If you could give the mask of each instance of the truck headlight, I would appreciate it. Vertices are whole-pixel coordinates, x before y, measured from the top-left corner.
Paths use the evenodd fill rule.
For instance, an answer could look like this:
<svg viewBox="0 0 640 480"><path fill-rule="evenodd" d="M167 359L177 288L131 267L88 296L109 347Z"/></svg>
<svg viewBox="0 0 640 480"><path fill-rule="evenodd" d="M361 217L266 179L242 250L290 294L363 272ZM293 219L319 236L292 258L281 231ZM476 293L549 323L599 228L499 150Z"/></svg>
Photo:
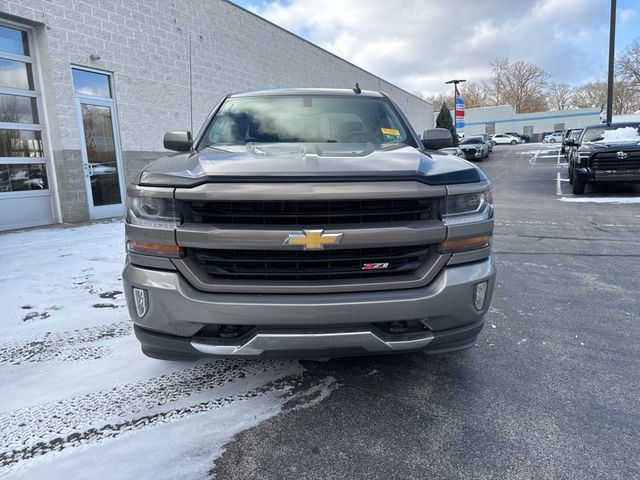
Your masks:
<svg viewBox="0 0 640 480"><path fill-rule="evenodd" d="M580 151L579 153L578 151L579 166L582 167L586 166L586 162L589 157L591 156L593 152L589 151Z"/></svg>
<svg viewBox="0 0 640 480"><path fill-rule="evenodd" d="M152 196L127 196L127 222L133 225L162 229L173 229L180 225L180 219L176 211L175 202L172 198L164 198Z"/></svg>
<svg viewBox="0 0 640 480"><path fill-rule="evenodd" d="M445 225L455 225L478 222L490 219L493 214L493 209L492 204L493 202L492 193L490 190L485 192L479 192L451 195L447 197L440 215Z"/></svg>

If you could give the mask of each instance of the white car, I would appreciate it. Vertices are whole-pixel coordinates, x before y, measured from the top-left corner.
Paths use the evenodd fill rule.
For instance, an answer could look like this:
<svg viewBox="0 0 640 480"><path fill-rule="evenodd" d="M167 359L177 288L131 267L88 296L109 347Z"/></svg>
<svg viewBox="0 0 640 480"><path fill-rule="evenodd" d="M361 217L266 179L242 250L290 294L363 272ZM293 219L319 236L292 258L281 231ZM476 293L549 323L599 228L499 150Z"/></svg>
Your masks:
<svg viewBox="0 0 640 480"><path fill-rule="evenodd" d="M492 141L496 144L508 144L515 145L519 143L523 143L524 141L523 139L513 136L506 134L496 134L491 137Z"/></svg>
<svg viewBox="0 0 640 480"><path fill-rule="evenodd" d="M553 134L547 135L544 137L543 142L546 143L556 143L556 142L560 143L562 142L564 137L564 133L562 132L554 132Z"/></svg>

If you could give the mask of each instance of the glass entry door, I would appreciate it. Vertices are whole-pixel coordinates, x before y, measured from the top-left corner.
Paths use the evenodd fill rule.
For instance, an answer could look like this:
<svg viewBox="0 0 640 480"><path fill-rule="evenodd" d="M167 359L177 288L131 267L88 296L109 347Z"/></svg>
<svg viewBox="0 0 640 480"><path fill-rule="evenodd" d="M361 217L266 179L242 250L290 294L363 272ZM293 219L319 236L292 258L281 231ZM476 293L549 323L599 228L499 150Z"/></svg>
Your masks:
<svg viewBox="0 0 640 480"><path fill-rule="evenodd" d="M81 138L83 149L83 165L91 218L94 219L119 216L124 213L124 200L122 176L122 164L117 132L117 128L112 101L77 97L77 104L82 126Z"/></svg>

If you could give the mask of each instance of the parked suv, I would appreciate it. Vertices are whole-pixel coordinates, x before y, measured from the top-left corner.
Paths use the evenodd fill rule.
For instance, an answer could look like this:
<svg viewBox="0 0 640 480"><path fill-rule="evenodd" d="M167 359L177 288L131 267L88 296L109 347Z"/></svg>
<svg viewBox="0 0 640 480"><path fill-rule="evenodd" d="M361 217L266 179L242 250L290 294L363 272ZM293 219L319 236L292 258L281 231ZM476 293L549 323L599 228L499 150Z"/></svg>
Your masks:
<svg viewBox="0 0 640 480"><path fill-rule="evenodd" d="M506 135L509 135L517 138L521 140L523 141L521 143L527 142L530 140L530 136L528 135L515 132L505 132Z"/></svg>
<svg viewBox="0 0 640 480"><path fill-rule="evenodd" d="M489 153L490 152L492 152L495 144L491 138L491 136L487 134L481 134L479 135L487 145Z"/></svg>
<svg viewBox="0 0 640 480"><path fill-rule="evenodd" d="M545 143L551 143L562 142L564 138L564 133L562 132L555 132L544 136L543 141Z"/></svg>
<svg viewBox="0 0 640 480"><path fill-rule="evenodd" d="M577 141L570 138L565 141L567 147L576 147L569 150L569 156L568 175L574 194L584 194L586 184L591 184L607 182L640 182L640 123L636 122L628 123L614 123L609 126L603 125L596 125L585 128Z"/></svg>
<svg viewBox="0 0 640 480"><path fill-rule="evenodd" d="M484 138L480 136L472 136L470 137L465 137L459 144L460 148L464 151L465 155L468 160L474 160L481 161L489 155L489 146L487 142L485 142Z"/></svg>
<svg viewBox="0 0 640 480"><path fill-rule="evenodd" d="M330 356L414 351L443 352L471 347L481 330L494 288L495 270L490 256L493 219L491 184L481 170L465 160L431 150L452 146L451 134L442 128L425 132L423 141L416 135L398 106L382 93L331 89L288 89L229 95L215 108L195 140L188 132L167 132L164 147L181 152L153 162L142 171L128 189L126 227L127 260L123 275L124 291L137 338L148 357L189 361L205 356Z"/></svg>
<svg viewBox="0 0 640 480"><path fill-rule="evenodd" d="M494 134L491 138L494 144L505 144L516 145L524 141L519 137L515 137L508 134Z"/></svg>

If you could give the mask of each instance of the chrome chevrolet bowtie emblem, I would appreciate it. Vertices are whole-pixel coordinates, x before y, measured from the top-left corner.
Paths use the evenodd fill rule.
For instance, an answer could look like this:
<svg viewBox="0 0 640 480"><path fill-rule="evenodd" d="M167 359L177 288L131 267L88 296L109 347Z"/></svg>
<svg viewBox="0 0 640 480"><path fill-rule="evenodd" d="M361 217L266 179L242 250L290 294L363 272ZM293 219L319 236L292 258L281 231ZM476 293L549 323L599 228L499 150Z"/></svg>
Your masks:
<svg viewBox="0 0 640 480"><path fill-rule="evenodd" d="M628 155L627 153L623 151L618 151L617 154L618 159L626 159Z"/></svg>
<svg viewBox="0 0 640 480"><path fill-rule="evenodd" d="M343 233L324 234L324 230L304 230L303 233L293 233L288 235L284 242L284 245L299 245L304 246L304 250L323 250L325 245L338 245L343 237Z"/></svg>

